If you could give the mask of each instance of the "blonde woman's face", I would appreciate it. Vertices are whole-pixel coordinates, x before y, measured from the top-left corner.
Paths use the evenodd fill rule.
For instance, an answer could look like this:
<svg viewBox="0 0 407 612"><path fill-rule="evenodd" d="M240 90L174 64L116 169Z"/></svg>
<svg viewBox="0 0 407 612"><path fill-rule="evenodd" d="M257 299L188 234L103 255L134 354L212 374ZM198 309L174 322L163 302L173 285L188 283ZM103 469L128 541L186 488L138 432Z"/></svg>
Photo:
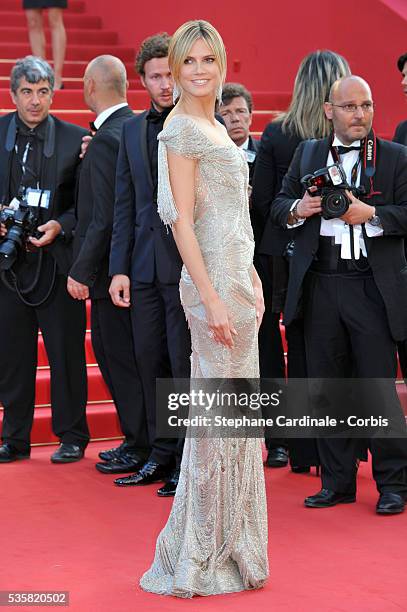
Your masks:
<svg viewBox="0 0 407 612"><path fill-rule="evenodd" d="M179 78L181 88L191 95L197 97L205 97L215 95L221 81L220 69L214 54L206 42L202 39L198 39L192 46L187 57L185 59L181 68Z"/></svg>

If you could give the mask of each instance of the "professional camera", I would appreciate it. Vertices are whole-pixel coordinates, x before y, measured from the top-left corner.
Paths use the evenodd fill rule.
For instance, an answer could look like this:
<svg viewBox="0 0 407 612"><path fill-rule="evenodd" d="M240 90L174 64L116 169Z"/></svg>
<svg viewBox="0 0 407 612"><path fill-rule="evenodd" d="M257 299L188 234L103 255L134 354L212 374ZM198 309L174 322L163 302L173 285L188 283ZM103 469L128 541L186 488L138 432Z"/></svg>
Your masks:
<svg viewBox="0 0 407 612"><path fill-rule="evenodd" d="M25 246L30 236L39 238L42 234L37 230L38 220L38 213L36 209L33 209L22 199L17 210L6 208L0 211L0 223L4 224L7 230L7 234L0 243L0 270L8 270L13 264L18 256L19 250Z"/></svg>
<svg viewBox="0 0 407 612"><path fill-rule="evenodd" d="M346 213L351 202L345 191L346 190L351 191L356 198L364 193L364 189L352 187L347 183L346 175L340 162L316 171L312 174L306 175L300 180L311 196L321 196L322 217L325 219L339 218ZM317 191L308 191L312 187L317 187Z"/></svg>

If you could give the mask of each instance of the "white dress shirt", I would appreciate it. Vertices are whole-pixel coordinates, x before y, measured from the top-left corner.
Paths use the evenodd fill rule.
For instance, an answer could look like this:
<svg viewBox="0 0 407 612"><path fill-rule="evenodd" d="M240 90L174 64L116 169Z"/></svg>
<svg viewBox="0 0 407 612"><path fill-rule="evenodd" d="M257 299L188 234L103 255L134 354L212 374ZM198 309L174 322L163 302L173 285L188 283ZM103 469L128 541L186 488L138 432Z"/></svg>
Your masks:
<svg viewBox="0 0 407 612"><path fill-rule="evenodd" d="M96 129L99 129L103 123L107 120L108 117L121 108L128 106L127 102L123 103L121 103L108 108L101 112L97 117L94 122Z"/></svg>

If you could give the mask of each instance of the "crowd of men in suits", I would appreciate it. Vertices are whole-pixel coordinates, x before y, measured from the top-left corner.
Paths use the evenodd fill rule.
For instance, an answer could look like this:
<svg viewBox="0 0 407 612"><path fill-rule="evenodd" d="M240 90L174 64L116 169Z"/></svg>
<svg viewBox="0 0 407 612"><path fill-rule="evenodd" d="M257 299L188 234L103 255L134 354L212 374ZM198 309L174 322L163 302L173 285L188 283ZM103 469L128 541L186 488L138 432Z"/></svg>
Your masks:
<svg viewBox="0 0 407 612"><path fill-rule="evenodd" d="M83 78L85 104L97 115L90 133L50 115L54 81L52 70L46 62L30 55L16 63L11 76L11 92L17 111L0 119L0 180L3 210L35 209L37 233L31 232L12 243L11 225L2 220L0 250L0 400L4 408L0 462L5 463L30 457L30 434L33 418L38 329L42 331L51 369L52 428L61 443L50 459L57 464L81 460L90 437L86 423L85 300L91 299L92 343L100 369L114 401L124 438L119 447L101 452L97 471L118 476L114 484L127 487L163 482L158 496L175 495L182 454L182 440L163 438L156 434L156 378L188 378L190 373L190 338L178 291L182 263L171 233L166 230L157 213L158 149L157 136L173 106L172 81L168 65L169 35L159 33L144 40L136 59L136 69L151 100L150 108L135 117L126 100L127 76L123 63L113 56L102 55L89 62ZM351 327L357 327L360 346L369 346L368 352L351 348L358 377L395 377L396 343L407 338L407 278L405 272L404 238L407 233L407 148L376 139L375 178L358 169L360 182L366 180L371 194L367 204L353 196L346 223L365 226L366 266L359 274L345 267L340 256L323 258L329 249L327 223L321 233L320 199L305 191L301 185L303 145L299 147L276 202L269 208L273 223L296 233L284 320L289 324L297 309L301 294L309 296L305 310L306 341L312 360L311 376L349 377L347 369L338 367L338 353L346 353ZM361 78L351 77L334 87L325 111L332 121L335 139L318 141L307 161L307 173L327 165L340 146L364 145L372 127L373 111L370 88ZM323 490L305 501L309 507L325 507L355 501L357 453L347 439L319 443ZM374 474L380 494L377 511L384 514L403 512L407 493L407 439L371 441ZM234 143L246 153L251 185L260 143L250 135L253 102L249 91L240 84L226 83L218 113ZM271 309L272 281L268 259L256 250L255 263L263 283L266 313L258 336L261 378L284 378L285 366L278 314ZM269 439L267 465L274 468L288 465L288 452L285 440ZM358 308L345 313L333 297L338 291L356 293ZM264 227L251 212L256 246L260 242ZM407 55L401 57L398 65L406 80ZM397 141L405 143L405 126L398 126ZM389 393L396 414L402 414L396 398ZM12 262L4 245L16 254ZM361 152L353 152L357 163ZM370 224L377 229L369 234Z"/></svg>

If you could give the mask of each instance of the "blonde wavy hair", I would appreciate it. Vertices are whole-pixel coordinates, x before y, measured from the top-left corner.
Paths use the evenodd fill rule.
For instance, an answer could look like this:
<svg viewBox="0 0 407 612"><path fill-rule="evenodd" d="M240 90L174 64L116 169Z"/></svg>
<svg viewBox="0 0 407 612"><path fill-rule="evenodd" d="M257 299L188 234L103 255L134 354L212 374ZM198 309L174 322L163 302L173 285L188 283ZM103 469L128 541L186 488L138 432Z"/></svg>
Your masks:
<svg viewBox="0 0 407 612"><path fill-rule="evenodd" d="M284 133L296 134L303 139L316 138L322 138L328 136L331 131L331 125L324 112L323 102L329 101L330 88L335 81L351 74L349 65L345 58L331 50L317 50L304 58L300 65L295 81L291 103L287 112L280 115L279 119L282 123L282 129Z"/></svg>

